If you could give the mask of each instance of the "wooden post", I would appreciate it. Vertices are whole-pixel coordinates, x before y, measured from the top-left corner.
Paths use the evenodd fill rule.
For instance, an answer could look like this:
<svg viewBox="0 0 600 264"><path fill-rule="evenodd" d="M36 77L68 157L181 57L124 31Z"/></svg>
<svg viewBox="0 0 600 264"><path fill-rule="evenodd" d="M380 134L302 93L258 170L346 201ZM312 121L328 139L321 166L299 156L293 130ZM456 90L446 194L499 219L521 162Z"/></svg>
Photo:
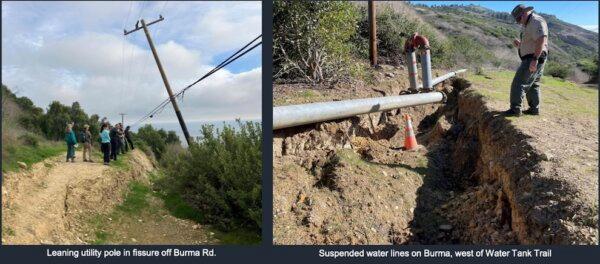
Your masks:
<svg viewBox="0 0 600 264"><path fill-rule="evenodd" d="M377 38L376 17L376 13L374 0L369 0L368 3L368 9L369 31L369 40L370 56L371 66L377 66Z"/></svg>

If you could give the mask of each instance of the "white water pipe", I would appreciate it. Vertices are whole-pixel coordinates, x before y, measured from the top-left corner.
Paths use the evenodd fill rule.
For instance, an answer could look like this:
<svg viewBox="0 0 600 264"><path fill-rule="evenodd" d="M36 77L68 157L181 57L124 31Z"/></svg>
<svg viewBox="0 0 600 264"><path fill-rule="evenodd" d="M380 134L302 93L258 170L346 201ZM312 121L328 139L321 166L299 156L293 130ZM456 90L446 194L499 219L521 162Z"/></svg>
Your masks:
<svg viewBox="0 0 600 264"><path fill-rule="evenodd" d="M444 100L445 95L439 92L424 93L372 98L358 99L328 102L324 102L273 107L273 129L275 130L302 125L346 118L358 115L420 105L434 103L438 103Z"/></svg>

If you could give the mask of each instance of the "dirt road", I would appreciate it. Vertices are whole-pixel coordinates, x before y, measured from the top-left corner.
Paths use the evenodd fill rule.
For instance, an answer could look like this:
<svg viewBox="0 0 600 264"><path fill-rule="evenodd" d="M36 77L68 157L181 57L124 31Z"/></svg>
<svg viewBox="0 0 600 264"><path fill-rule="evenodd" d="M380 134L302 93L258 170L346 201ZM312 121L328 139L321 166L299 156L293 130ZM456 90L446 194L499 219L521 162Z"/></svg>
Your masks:
<svg viewBox="0 0 600 264"><path fill-rule="evenodd" d="M97 158L95 163L81 162L82 153L77 151L75 163L66 163L62 155L32 165L29 170L16 173L8 173L4 175L2 197L2 244L85 244L92 243L94 239L90 224L90 217L109 213L119 204L123 202L123 194L127 192L128 184L133 181L147 181L147 174L155 168L143 152L136 150L123 157L120 164L103 165ZM145 229L136 229L142 232L153 233L151 228L160 229L160 234L168 234L173 237L162 237L145 241L141 239L135 242L146 244L159 244L163 241L175 241L179 238L188 237L197 241L198 237L183 236L198 228L196 224L189 221L163 216L160 223L144 223ZM173 228L173 232L165 231L165 226ZM119 229L119 226L109 226L113 229ZM155 206L162 206L161 202Z"/></svg>
<svg viewBox="0 0 600 264"><path fill-rule="evenodd" d="M62 156L37 164L29 171L6 175L4 184L3 197L3 227L8 236L3 237L3 243L14 244L45 244L66 243L79 240L69 230L68 220L65 218L66 214L65 200L69 184L82 180L100 177L111 168L100 163L84 163L79 160L75 163L65 163ZM75 153L78 158L82 156L81 152Z"/></svg>

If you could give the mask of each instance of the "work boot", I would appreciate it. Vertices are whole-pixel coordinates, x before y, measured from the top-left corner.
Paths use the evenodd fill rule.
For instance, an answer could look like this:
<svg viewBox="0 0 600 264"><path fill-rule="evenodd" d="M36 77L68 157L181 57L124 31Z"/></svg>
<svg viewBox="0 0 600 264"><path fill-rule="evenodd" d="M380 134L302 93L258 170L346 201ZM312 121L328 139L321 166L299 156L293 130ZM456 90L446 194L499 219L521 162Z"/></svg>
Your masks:
<svg viewBox="0 0 600 264"><path fill-rule="evenodd" d="M524 111L523 110L523 114L532 115L539 115L539 109L537 108L530 108L528 109Z"/></svg>
<svg viewBox="0 0 600 264"><path fill-rule="evenodd" d="M517 117L522 115L522 113L520 109L512 108L504 112L504 115L507 116L517 116Z"/></svg>

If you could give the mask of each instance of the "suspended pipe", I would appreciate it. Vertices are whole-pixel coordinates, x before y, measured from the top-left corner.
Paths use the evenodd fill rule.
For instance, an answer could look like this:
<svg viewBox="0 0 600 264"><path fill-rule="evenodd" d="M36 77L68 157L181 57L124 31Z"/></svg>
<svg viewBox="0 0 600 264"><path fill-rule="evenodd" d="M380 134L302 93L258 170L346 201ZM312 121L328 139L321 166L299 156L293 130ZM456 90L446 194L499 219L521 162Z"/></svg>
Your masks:
<svg viewBox="0 0 600 264"><path fill-rule="evenodd" d="M445 74L441 76L437 77L431 81L431 83L432 87L442 82L459 74L462 73L466 72L466 69L461 69L459 70ZM419 84L419 88L422 88L421 84L420 86Z"/></svg>
<svg viewBox="0 0 600 264"><path fill-rule="evenodd" d="M390 110L398 108L415 106L425 104L442 102L446 96L441 92L431 92L427 93L394 96L371 98L337 101L273 107L273 130L314 123L345 118L363 114ZM462 69L436 78L432 80L432 87L458 74L466 71L466 69Z"/></svg>
<svg viewBox="0 0 600 264"><path fill-rule="evenodd" d="M425 93L361 99L357 99L340 101L314 103L297 105L281 106L273 108L273 130L314 123L345 118L363 114L390 110L399 108L415 106L426 104L442 102L445 96L442 92Z"/></svg>

